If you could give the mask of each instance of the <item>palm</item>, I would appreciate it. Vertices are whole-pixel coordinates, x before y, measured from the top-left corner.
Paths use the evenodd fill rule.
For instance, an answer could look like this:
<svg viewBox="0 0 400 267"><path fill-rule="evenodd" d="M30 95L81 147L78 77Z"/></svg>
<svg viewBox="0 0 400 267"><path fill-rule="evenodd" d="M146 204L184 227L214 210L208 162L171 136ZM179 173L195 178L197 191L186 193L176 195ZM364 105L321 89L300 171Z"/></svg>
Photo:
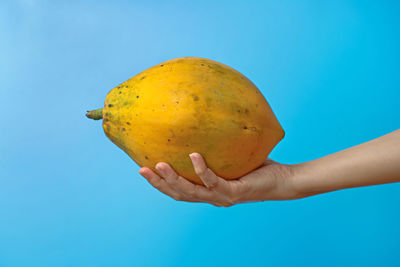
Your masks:
<svg viewBox="0 0 400 267"><path fill-rule="evenodd" d="M248 174L242 177L237 180L229 181L233 187L238 187L237 190L241 191L246 189L248 195L249 196L245 197L252 201L259 201L267 197L270 199L281 199L286 197L278 194L282 184L287 180L290 175L291 170L288 165L281 164L270 159L266 159L260 167L254 170ZM241 202L247 202L244 198ZM244 188L241 190L240 187Z"/></svg>

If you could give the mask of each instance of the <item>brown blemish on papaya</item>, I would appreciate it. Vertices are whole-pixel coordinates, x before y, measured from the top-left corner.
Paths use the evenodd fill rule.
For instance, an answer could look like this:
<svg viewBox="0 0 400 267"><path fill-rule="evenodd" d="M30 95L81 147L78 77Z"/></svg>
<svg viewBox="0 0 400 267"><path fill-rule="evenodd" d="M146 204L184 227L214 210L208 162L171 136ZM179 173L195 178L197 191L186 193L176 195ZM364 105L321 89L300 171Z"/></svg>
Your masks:
<svg viewBox="0 0 400 267"><path fill-rule="evenodd" d="M120 130L125 131L126 131L126 129L124 127Z"/></svg>
<svg viewBox="0 0 400 267"><path fill-rule="evenodd" d="M199 99L199 97L197 95L193 94L190 95L192 96L194 101L198 101Z"/></svg>
<svg viewBox="0 0 400 267"><path fill-rule="evenodd" d="M159 66L161 67L165 66L163 65L163 64Z"/></svg>
<svg viewBox="0 0 400 267"><path fill-rule="evenodd" d="M119 91L119 95L120 94L123 92Z"/></svg>
<svg viewBox="0 0 400 267"><path fill-rule="evenodd" d="M109 121L108 118L104 118L103 121L103 123L107 123Z"/></svg>
<svg viewBox="0 0 400 267"><path fill-rule="evenodd" d="M176 101L176 104L179 104L179 101Z"/></svg>
<svg viewBox="0 0 400 267"><path fill-rule="evenodd" d="M139 98L138 94L136 97L137 98Z"/></svg>
<svg viewBox="0 0 400 267"><path fill-rule="evenodd" d="M169 142L172 140L168 139L168 143Z"/></svg>
<svg viewBox="0 0 400 267"><path fill-rule="evenodd" d="M139 79L142 80L146 78L146 76L143 76Z"/></svg>
<svg viewBox="0 0 400 267"><path fill-rule="evenodd" d="M130 125L130 122L126 122L127 125Z"/></svg>
<svg viewBox="0 0 400 267"><path fill-rule="evenodd" d="M113 104L108 104L108 108L109 106L110 108L114 106Z"/></svg>
<svg viewBox="0 0 400 267"><path fill-rule="evenodd" d="M147 155L146 154L145 159L149 159Z"/></svg>
<svg viewBox="0 0 400 267"><path fill-rule="evenodd" d="M201 66L204 66L204 64L201 64Z"/></svg>
<svg viewBox="0 0 400 267"><path fill-rule="evenodd" d="M128 88L128 86L125 86L125 88Z"/></svg>
<svg viewBox="0 0 400 267"><path fill-rule="evenodd" d="M245 126L242 128L246 130L257 131L257 128L255 127L249 127Z"/></svg>

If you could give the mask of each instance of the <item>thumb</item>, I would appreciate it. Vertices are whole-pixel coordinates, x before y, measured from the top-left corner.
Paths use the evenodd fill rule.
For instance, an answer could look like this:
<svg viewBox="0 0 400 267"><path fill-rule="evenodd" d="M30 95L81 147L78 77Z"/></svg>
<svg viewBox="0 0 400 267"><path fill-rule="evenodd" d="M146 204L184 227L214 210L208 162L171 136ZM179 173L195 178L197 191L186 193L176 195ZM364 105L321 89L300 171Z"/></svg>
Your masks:
<svg viewBox="0 0 400 267"><path fill-rule="evenodd" d="M205 185L208 188L220 193L227 195L229 195L230 191L230 187L225 179L223 179L217 176L212 170L208 168L202 156L198 153L193 153L189 155L191 159L196 173Z"/></svg>

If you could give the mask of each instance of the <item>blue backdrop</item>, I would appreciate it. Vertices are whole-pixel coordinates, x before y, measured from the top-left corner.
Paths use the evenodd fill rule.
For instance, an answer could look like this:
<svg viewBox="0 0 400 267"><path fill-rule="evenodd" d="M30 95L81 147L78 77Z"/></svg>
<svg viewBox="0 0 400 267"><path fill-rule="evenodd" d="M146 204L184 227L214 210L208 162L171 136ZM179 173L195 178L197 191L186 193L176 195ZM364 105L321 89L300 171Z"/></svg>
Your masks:
<svg viewBox="0 0 400 267"><path fill-rule="evenodd" d="M105 137L100 123L85 119L85 110L100 107L110 89L141 71L163 61L182 56L206 57L232 66L250 78L261 89L288 134L270 155L273 159L285 163L297 163L311 160L378 137L400 128L400 5L398 1L284 1L78 1L2 0L0 6L0 267L127 266L399 266L400 232L400 184L394 184L346 190L294 201L246 204L224 209L208 205L177 202L155 190L138 173L139 168L132 160Z"/></svg>

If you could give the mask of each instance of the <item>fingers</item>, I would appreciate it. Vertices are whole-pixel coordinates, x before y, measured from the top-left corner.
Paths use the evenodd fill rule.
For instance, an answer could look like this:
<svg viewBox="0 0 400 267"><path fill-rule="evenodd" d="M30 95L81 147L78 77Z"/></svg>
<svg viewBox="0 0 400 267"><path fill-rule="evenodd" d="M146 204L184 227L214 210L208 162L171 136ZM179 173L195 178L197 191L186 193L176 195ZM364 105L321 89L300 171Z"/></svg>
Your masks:
<svg viewBox="0 0 400 267"><path fill-rule="evenodd" d="M235 204L240 199L242 184L240 181L227 181L224 179L219 177L207 167L203 157L198 153L193 153L189 155L192 161L194 169L196 173L206 186L199 185L195 184L180 176L166 163L162 162L158 163L155 167L162 177L158 175L149 168L143 168L138 172L150 181L150 183L159 190L177 200L181 200L193 202L207 202L218 207L229 207Z"/></svg>
<svg viewBox="0 0 400 267"><path fill-rule="evenodd" d="M142 176L146 178L151 185L156 188L161 192L169 196L178 201L181 201L196 202L195 200L187 198L172 188L165 180L161 178L154 172L150 169L145 167L139 170L139 172Z"/></svg>
<svg viewBox="0 0 400 267"><path fill-rule="evenodd" d="M217 203L225 202L224 199L220 198L214 191L210 190L203 186L194 184L184 178L180 176L166 163L161 162L156 165L156 169L160 172L166 181L172 188L181 193L188 198L198 200L204 202L208 202L214 205L218 205Z"/></svg>
<svg viewBox="0 0 400 267"><path fill-rule="evenodd" d="M196 173L206 186L206 187L226 196L229 201L229 198L232 194L232 187L229 183L228 181L219 177L215 174L207 167L205 162L202 156L198 153L193 153L189 155L191 159Z"/></svg>

